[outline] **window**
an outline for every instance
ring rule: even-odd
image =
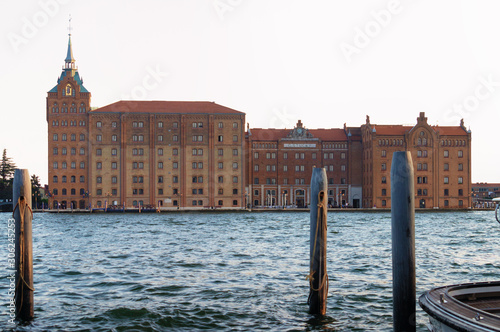
[[[67,148],[62,148],[62,155],[67,155]]]
[[[234,188],[236,189],[233,189],[233,195],[237,195],[238,193],[238,189]]]
[[[233,206],[237,206],[238,204],[238,200],[233,200]]]
[[[461,158],[463,157],[463,150],[459,150],[458,153],[458,157]]]
[[[97,121],[96,123],[96,127],[99,128],[103,127],[102,126],[102,122],[101,121]]]
[[[233,162],[233,169],[238,169],[238,163],[237,162]]]
[[[53,155],[58,155],[58,148],[56,147],[54,148],[53,149]]]
[[[381,152],[381,156],[384,157],[386,157],[386,150],[382,150]]]
[[[238,149],[233,149],[233,156],[238,156]]]
[[[173,167],[172,165],[173,169],[178,169],[178,162],[173,162]]]
[[[79,154],[81,155],[85,155],[85,149],[84,148],[80,148],[80,150]]]
[[[218,183],[223,183],[223,176],[219,176],[218,179]]]
[[[237,135],[233,135],[233,142],[238,142],[238,136]]]
[[[172,150],[172,155],[176,156],[177,154],[178,156],[178,149],[176,148]]]
[[[172,125],[173,128],[178,128],[178,122],[173,122]]]
[[[53,183],[57,183],[58,181],[58,176],[53,176]]]
[[[458,184],[463,184],[463,177],[458,177]]]
[[[218,149],[218,156],[223,156],[223,149]]]
[[[113,169],[117,169],[117,162],[112,162],[111,165],[112,170]]]
[[[70,178],[70,182],[73,183],[77,182],[76,181],[76,176],[71,176]]]
[[[461,164],[458,164],[458,169],[459,171],[463,171],[463,164],[459,163]]]
[[[221,128],[219,129],[223,128],[223,122],[219,122],[218,124],[218,128]]]
[[[444,157],[447,158],[449,157],[449,151],[448,150],[444,150]]]
[[[172,182],[174,183],[178,183],[178,176],[173,176],[173,178]]]
[[[381,166],[381,170],[384,171],[386,170],[386,163],[382,163]]]
[[[158,162],[158,169],[163,169],[163,162]]]
[[[117,149],[115,148],[114,147],[111,151],[111,155],[114,156],[118,155],[117,154]]]
[[[113,127],[111,128],[116,128],[117,126],[117,122],[112,122],[111,126]]]
[[[85,177],[84,176],[80,176],[80,183],[84,183],[85,181]]]
[[[163,122],[159,121],[161,122],[158,122],[158,128],[163,128]]]
[[[223,162],[218,162],[218,169],[223,169]]]
[[[459,189],[458,192],[458,196],[463,196],[463,189]]]
[[[117,182],[117,178],[118,177],[114,176],[111,178],[111,182],[114,184],[118,183]]]
[[[268,152],[266,154],[266,159],[270,159],[271,158],[271,154],[272,153]],[[297,153],[296,155],[298,155]]]
[[[102,149],[96,149],[96,156],[101,156],[102,154]]]
[[[218,135],[218,142],[223,142],[223,135]]]
[[[288,154],[286,151],[283,155],[284,160],[285,159],[288,159]]]
[[[346,154],[347,153],[343,152],[341,154],[341,159],[346,159]]]
[[[259,170],[259,165],[254,165],[254,171],[258,172]]]
[[[66,183],[67,181],[67,177],[66,176],[62,176],[62,183]]]
[[[463,207],[463,200],[459,200],[459,207]]]
[[[112,135],[112,137],[111,137],[113,142],[116,142],[117,140],[117,135]]]
[[[259,157],[259,153],[258,152],[254,152],[254,159],[258,159]]]
[[[178,136],[177,135],[173,135],[172,138],[172,139],[174,142],[178,141]]]
[[[62,141],[67,141],[67,135],[66,134],[62,134]]]
[[[239,128],[238,127],[238,123],[237,122],[233,122],[233,129]]]
[[[101,142],[102,140],[102,135],[96,135],[96,141]]]
[[[386,182],[386,177],[384,176],[383,175],[382,179],[381,179],[383,184],[387,183]]]
[[[238,177],[237,176],[233,176],[233,183],[238,183]]]
[[[80,162],[80,169],[85,169],[85,162],[81,161],[83,162]]]
[[[386,189],[382,189],[382,196],[386,196],[386,192],[387,190]]]
[[[444,184],[448,184],[449,182],[449,178],[448,177],[444,177]]]
[[[67,169],[67,163],[66,162],[62,162],[62,169]]]
[[[85,139],[85,135],[84,134],[80,134],[80,138],[79,136],[80,141],[84,141]]]
[[[283,171],[286,172],[288,171],[288,166],[286,165],[283,166]]]
[[[102,163],[101,162],[97,162],[96,167],[98,169],[102,169]]]
[[[58,134],[54,134],[53,137],[53,141],[58,141]]]
[[[447,207],[449,206],[449,201],[448,200],[444,200],[444,206]]]
[[[382,200],[382,206],[384,206],[384,208],[387,204],[386,200]]]
[[[71,134],[70,139],[72,141],[76,141],[76,134]]]
[[[71,162],[71,169],[76,169],[76,162]]]
[[[163,176],[158,176],[158,183],[163,183]]]

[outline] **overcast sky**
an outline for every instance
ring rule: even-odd
[[[68,34],[68,17],[72,17],[73,53],[85,86],[92,94],[91,107],[102,106],[124,99],[159,100],[208,100],[244,112],[251,128],[292,128],[299,118],[307,128],[341,128],[345,122],[348,126],[361,126],[368,114],[373,124],[415,124],[419,112],[425,112],[430,124],[458,125],[462,117],[472,132],[472,182],[500,182],[500,153],[497,146],[500,121],[500,2],[496,0],[440,0],[390,0],[323,1],[287,0],[188,0],[128,1],[24,0],[0,2],[1,45],[0,88],[2,98],[0,148],[6,148],[18,166],[40,176],[43,184],[47,182],[47,124],[45,115],[47,91],[56,85],[66,54]]]

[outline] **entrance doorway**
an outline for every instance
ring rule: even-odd
[[[426,206],[425,199],[421,199],[419,202],[419,207],[421,208],[425,208]]]

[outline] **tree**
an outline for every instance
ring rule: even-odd
[[[5,148],[3,151],[2,159],[0,165],[0,177],[2,182],[5,183],[10,180],[12,179],[16,166],[13,161],[11,157],[7,157],[7,151]]]
[[[8,156],[5,148],[3,151],[2,159],[0,163],[0,199],[7,200],[12,200],[12,185],[13,177],[16,166],[10,157],[6,157]]]
[[[32,205],[33,209],[38,208],[38,204],[42,201],[40,193],[41,184],[40,186],[40,180],[38,176],[34,174],[33,173],[31,177],[32,195]]]

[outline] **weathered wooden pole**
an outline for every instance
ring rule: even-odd
[[[415,261],[415,216],[414,193],[414,173],[412,160],[410,152],[399,151],[393,153],[391,172],[391,189],[392,249],[393,275],[393,317],[394,331],[416,331],[415,314],[416,314]]]
[[[15,292],[16,318],[27,321],[33,319],[34,315],[34,298],[33,275],[32,240],[32,218],[33,216],[31,206],[31,180],[27,169],[15,169],[13,185],[13,200],[14,210],[13,214],[15,221],[15,266],[16,270],[15,279]]]
[[[309,306],[309,313],[323,315],[326,313],[326,302],[328,291],[328,279],[326,263],[327,259],[327,183],[326,169],[322,168],[313,168],[311,180],[310,230],[310,273],[308,277],[310,284],[310,290],[308,302]]]

